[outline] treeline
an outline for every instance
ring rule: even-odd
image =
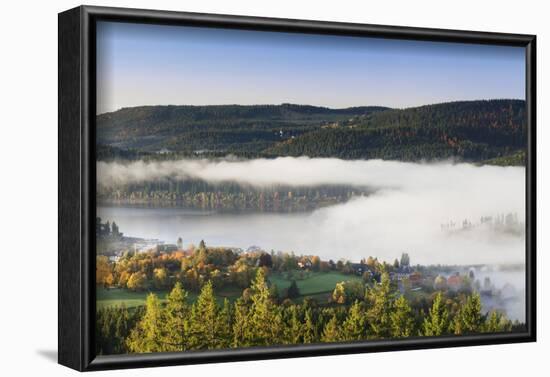
[[[200,180],[185,180],[170,179],[154,182],[145,182],[115,187],[98,187],[97,196],[98,202],[110,204],[132,204],[179,205],[187,208],[210,209],[248,209],[278,211],[284,211],[307,210],[349,201],[352,196],[369,194],[370,190],[364,187],[354,187],[338,185],[329,185],[300,187],[282,186],[270,186],[258,188],[246,186],[231,182],[226,182],[222,184],[213,184]]]
[[[166,304],[162,305],[157,296],[151,293],[147,298],[145,308],[133,311],[124,308],[98,310],[96,321],[96,350],[98,354],[164,352],[299,344],[330,342],[339,342],[424,336],[460,335],[517,331],[523,329],[521,324],[513,323],[497,312],[482,313],[480,297],[477,293],[466,296],[460,296],[454,300],[447,298],[440,292],[434,295],[431,305],[427,310],[415,309],[406,298],[391,287],[389,275],[383,272],[380,284],[370,286],[362,298],[356,300],[350,305],[340,305],[329,307],[319,307],[312,301],[304,300],[303,304],[295,304],[289,300],[280,303],[274,297],[266,279],[266,269],[260,267],[250,289],[232,304],[227,299],[221,306],[217,302],[211,281],[204,285],[196,302],[191,305],[187,299],[187,293],[178,282],[167,297]]]
[[[129,108],[98,116],[98,158],[106,160],[118,159],[159,159],[189,157],[218,157],[232,154],[245,158],[285,156],[336,157],[347,159],[366,159],[375,158],[412,161],[451,158],[479,162],[494,160],[496,164],[519,165],[525,164],[521,154],[526,148],[526,119],[525,100],[492,100],[488,101],[469,101],[446,103],[399,110],[376,107],[361,107],[345,109],[330,109],[303,105],[209,106],[156,106]]]

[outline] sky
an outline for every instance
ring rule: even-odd
[[[278,104],[283,103],[309,104],[334,108],[374,105],[402,108],[449,101],[504,98],[525,99],[525,51],[523,47],[515,47],[400,40],[293,33],[282,33],[228,29],[107,22],[99,22],[97,26],[97,114],[128,107],[146,105]]]

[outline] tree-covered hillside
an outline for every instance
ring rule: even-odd
[[[380,107],[361,107],[338,109],[292,104],[241,106],[236,105],[218,106],[155,106],[128,108],[97,116],[98,157],[102,159],[123,158],[171,158],[181,156],[223,156],[231,154],[243,157],[266,157],[287,156],[334,157],[346,159],[360,159],[377,158],[409,161],[453,158],[466,161],[483,162],[490,160],[502,164],[523,164],[522,154],[526,147],[526,123],[525,102],[521,100],[489,100],[446,103],[399,110]]]
[[[468,161],[480,161],[515,154],[526,147],[525,108],[525,101],[503,100],[488,101],[456,102],[399,110],[390,110],[362,117],[353,123],[323,128],[277,144],[265,151],[267,154],[296,156],[300,155],[348,158],[378,158],[411,161],[425,159],[457,158]],[[523,163],[517,159],[510,161]]]
[[[97,117],[97,142],[105,152],[104,146],[117,147],[121,149],[134,149],[143,152],[180,152],[184,154],[249,154],[256,155],[279,142],[318,129],[323,125],[357,116],[362,116],[387,109],[382,107],[355,107],[343,109],[333,109],[303,105],[284,104],[280,105],[254,105],[250,106],[230,105],[204,106],[150,106],[127,108],[111,113],[102,114]]]

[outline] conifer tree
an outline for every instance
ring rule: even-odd
[[[237,299],[234,305],[234,315],[232,327],[233,338],[232,341],[232,347],[238,347],[249,346],[246,337],[246,330],[248,327],[248,317],[249,309],[242,297]]]
[[[218,347],[218,340],[216,331],[218,327],[218,313],[219,309],[214,296],[212,284],[209,280],[202,289],[192,310],[190,331],[191,333],[191,343],[194,349],[212,349]]]
[[[256,278],[252,286],[253,293],[251,297],[252,304],[251,306],[248,327],[245,332],[246,341],[252,345],[271,345],[280,343],[282,339],[282,317],[279,309],[271,300],[269,288],[265,279],[265,274],[263,268],[258,269]]]
[[[336,342],[341,340],[338,321],[335,314],[328,323],[325,325],[321,339],[322,342]]]
[[[400,296],[393,304],[393,308],[390,314],[391,328],[391,337],[408,337],[412,335],[414,327],[413,317],[412,314],[412,310],[404,296]]]
[[[493,310],[488,317],[483,327],[483,331],[493,333],[506,331],[510,331],[512,326],[511,322],[507,319],[505,315],[495,310]]]
[[[228,299],[225,297],[222,309],[220,310],[217,328],[218,344],[218,348],[228,348],[231,346],[232,338],[232,321],[233,313],[231,305]]]
[[[428,316],[424,319],[423,326],[423,335],[428,336],[439,336],[447,333],[449,326],[449,315],[447,309],[442,301],[442,295],[440,291],[435,297],[431,308],[429,311]]]
[[[388,273],[384,272],[381,277],[381,283],[368,291],[367,296],[370,306],[368,313],[370,334],[376,338],[386,338],[391,336],[391,320],[390,315],[392,307],[392,296],[390,286],[390,279]]]
[[[163,343],[164,335],[163,329],[164,317],[159,301],[156,295],[151,292],[147,297],[145,307],[145,313],[142,319],[132,331],[127,341],[127,346],[130,352],[140,353],[161,352],[166,350],[165,344]]]
[[[343,340],[351,341],[356,340],[364,340],[366,337],[366,325],[367,327],[366,316],[364,310],[360,302],[356,300],[349,310],[348,315],[342,326],[342,336]]]
[[[189,325],[190,308],[187,302],[187,292],[182,287],[180,282],[177,282],[172,290],[167,297],[166,312],[166,334],[167,342],[170,346],[170,351],[183,351],[189,348]]]
[[[317,342],[317,331],[315,325],[313,321],[313,318],[311,310],[307,310],[305,314],[305,321],[303,327],[303,343],[306,344],[313,343]]]
[[[454,319],[454,332],[456,335],[480,332],[484,321],[481,311],[481,299],[479,293],[474,293],[467,298],[466,302],[459,310]]]
[[[303,330],[301,322],[300,317],[299,309],[297,305],[291,305],[287,310],[288,314],[288,318],[285,324],[284,329],[284,342],[287,344],[301,344],[303,339],[302,334]]]

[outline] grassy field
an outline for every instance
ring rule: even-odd
[[[111,306],[120,306],[123,304],[128,308],[132,308],[144,305],[147,295],[151,292],[155,293],[162,303],[166,301],[166,297],[169,291],[153,291],[133,292],[126,289],[118,288],[105,289],[103,288],[97,288],[97,307],[98,309]],[[216,293],[218,304],[222,305],[225,298],[232,302],[242,295],[242,290],[236,287],[224,287]],[[198,296],[196,293],[188,292],[188,301],[192,303],[195,302]]]
[[[299,274],[295,274],[295,279],[301,296],[311,296],[323,293],[332,292],[334,289],[336,284],[343,281],[356,280],[361,280],[360,276],[343,274],[339,272],[332,271],[330,272],[314,272],[306,274],[305,279],[300,279]],[[280,291],[289,287],[291,283],[291,279],[288,279],[285,273],[277,273],[269,276],[269,280],[278,287]]]
[[[322,272],[305,274],[304,278],[300,279],[299,271],[294,274],[300,293],[301,298],[308,296],[318,299],[320,301],[326,301],[328,294],[334,290],[336,283],[349,280],[361,280],[360,276],[348,275],[332,271],[324,273]],[[117,288],[106,289],[104,288],[97,288],[97,309],[112,306],[119,306],[123,304],[128,308],[132,308],[143,305],[147,296],[150,292],[146,291],[142,292],[133,292],[125,289]],[[216,291],[216,297],[220,306],[225,298],[232,302],[242,295],[242,289],[234,286],[228,286]],[[270,283],[276,284],[280,292],[284,289],[289,287],[291,283],[286,274],[276,273],[269,276]],[[163,303],[169,291],[153,291],[159,298]],[[189,293],[188,298],[189,302],[194,302],[197,297],[197,293]]]
[[[147,295],[151,292],[133,292],[125,289],[115,288],[108,289],[98,288],[97,291],[97,309],[110,306],[119,306],[123,304],[127,307],[131,308],[143,305]],[[165,298],[169,291],[154,291],[161,301],[165,301]]]

